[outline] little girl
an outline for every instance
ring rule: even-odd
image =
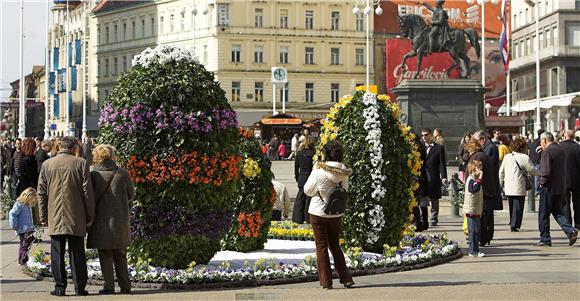
[[[28,258],[28,252],[32,243],[35,239],[34,234],[35,230],[32,215],[32,208],[35,204],[37,200],[37,194],[35,188],[29,187],[21,193],[10,212],[9,213],[9,222],[12,229],[15,229],[20,238],[20,244],[18,262],[21,265],[26,265]]]
[[[483,202],[482,179],[483,175],[482,168],[482,161],[474,160],[468,164],[467,168],[469,175],[465,182],[464,197],[464,212],[467,218],[469,246],[469,257],[485,257],[484,253],[479,252],[479,244],[481,229],[481,217],[483,210]]]

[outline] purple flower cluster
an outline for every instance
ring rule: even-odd
[[[194,213],[183,206],[179,206],[170,208],[165,206],[152,206],[146,207],[140,206],[132,207],[131,214],[131,233],[133,239],[142,240],[150,240],[173,234],[180,235],[193,235],[191,236],[203,235],[213,239],[220,239],[230,227],[233,217],[233,212],[202,212]]]
[[[139,103],[130,107],[115,110],[110,102],[102,109],[99,121],[99,126],[110,125],[116,134],[125,135],[149,129],[161,130],[184,131],[202,133],[208,133],[214,130],[223,130],[229,128],[236,128],[238,125],[235,111],[228,109],[213,109],[208,112],[199,111],[195,112],[185,113],[176,107],[169,108],[161,107],[156,110]]]

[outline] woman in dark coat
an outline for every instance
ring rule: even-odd
[[[422,164],[420,171],[421,173],[417,179],[419,187],[414,193],[418,205],[413,208],[414,222],[417,232],[420,232],[424,230],[428,230],[429,225],[428,220],[428,206],[429,200],[427,197],[427,184],[428,186],[425,164]],[[426,149],[423,143],[414,138],[413,143],[417,145],[418,149],[417,150],[420,154],[420,160],[425,163],[426,159]],[[416,137],[421,137],[417,134],[415,134]]]
[[[306,136],[300,143],[299,149],[296,155],[295,164],[295,178],[298,184],[298,192],[294,204],[292,216],[292,220],[297,223],[301,224],[308,220],[307,216],[311,198],[304,194],[304,186],[309,177],[313,167],[313,158],[315,154],[313,137]]]
[[[99,256],[104,282],[104,288],[98,292],[102,294],[114,294],[114,284],[113,265],[114,263],[118,283],[123,294],[130,294],[131,286],[129,278],[126,254],[126,249],[131,243],[130,233],[129,202],[134,196],[134,188],[132,180],[127,170],[116,165],[113,147],[108,145],[99,145],[93,149],[93,171],[91,171],[91,178],[94,190],[95,202],[95,220],[88,233],[87,247],[98,249]]]
[[[22,141],[20,163],[17,175],[17,184],[15,193],[17,197],[25,190],[30,187],[35,189],[37,188],[39,173],[35,153],[36,143],[32,138],[27,138]],[[38,207],[33,205],[32,210],[33,221],[35,225],[39,225],[40,223]]]
[[[465,172],[467,164],[467,162],[469,158],[469,153],[465,151],[464,147],[466,143],[470,140],[471,140],[471,133],[467,132],[466,132],[463,137],[460,143],[456,156],[456,160],[458,161],[459,165],[459,177],[461,181],[465,181]]]

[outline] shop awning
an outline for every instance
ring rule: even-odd
[[[261,119],[261,123],[265,125],[300,125],[303,123],[302,119],[289,115],[285,114],[278,114],[273,116]]]
[[[525,123],[521,116],[486,116],[485,119],[485,123],[486,127],[491,128],[514,127],[521,127],[525,125]]]
[[[570,105],[574,103],[580,104],[580,93],[571,93],[567,94],[547,97],[540,99],[540,108],[544,109],[548,109],[557,106],[561,106],[565,107]],[[520,101],[512,106],[513,111],[517,112],[534,111],[537,107],[537,103],[535,99],[532,100]]]

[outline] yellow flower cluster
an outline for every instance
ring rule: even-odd
[[[247,158],[244,162],[243,171],[243,175],[246,177],[251,179],[255,177],[260,174],[261,170],[257,162],[251,158]]]
[[[269,231],[268,235],[270,236],[287,237],[302,237],[313,238],[314,236],[313,230],[309,229],[292,229],[274,228],[270,228]]]

